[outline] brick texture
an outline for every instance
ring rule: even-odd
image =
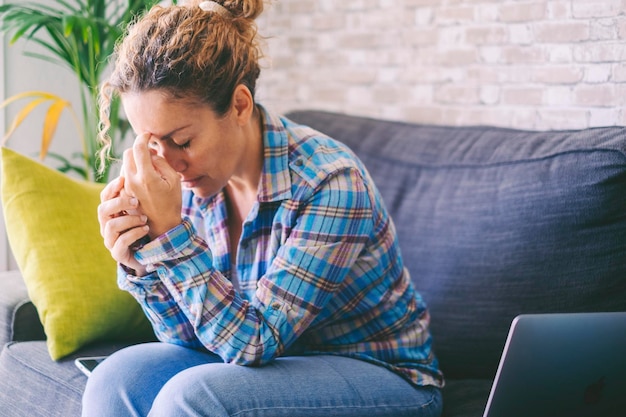
[[[620,125],[626,124],[626,0],[316,0],[271,0],[258,22],[260,34],[265,37],[265,56],[257,99],[277,111],[311,108],[426,123],[466,125],[483,124],[541,130]]]

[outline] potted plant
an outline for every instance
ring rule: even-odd
[[[34,42],[44,48],[42,53],[26,52],[25,55],[62,65],[74,73],[79,85],[81,101],[81,118],[75,111],[70,103],[62,98],[46,92],[34,91],[18,94],[5,100],[0,107],[22,100],[30,100],[17,115],[5,137],[9,136],[35,107],[48,103],[49,107],[45,119],[41,142],[40,159],[49,154],[63,163],[59,170],[76,172],[85,179],[103,182],[107,182],[110,165],[106,167],[103,175],[98,175],[96,154],[100,146],[97,139],[98,125],[98,88],[109,57],[112,53],[116,42],[123,34],[127,26],[135,17],[156,4],[159,0],[48,0],[47,4],[14,0],[0,6],[0,32],[10,34],[9,45],[21,39]],[[75,163],[61,155],[49,153],[48,148],[60,116],[65,108],[70,111],[78,128],[82,150],[71,158],[78,157],[80,162]],[[110,132],[114,145],[120,143],[128,129],[128,123],[120,118],[120,100],[113,102],[110,116],[112,124]]]

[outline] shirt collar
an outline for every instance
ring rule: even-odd
[[[280,117],[268,111],[263,106],[257,105],[261,112],[263,127],[264,162],[259,185],[258,194],[258,202],[264,202],[279,201],[287,199],[291,197],[291,180],[289,168],[289,135]]]

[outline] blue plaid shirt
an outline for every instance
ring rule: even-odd
[[[235,260],[230,252],[226,198],[223,191],[209,198],[197,198],[190,190],[183,191],[183,222],[136,252],[136,258],[151,271],[143,277],[134,276],[119,268],[118,285],[133,295],[143,308],[161,341],[196,348],[204,348],[221,356],[224,361],[245,365],[261,365],[281,355],[335,354],[361,359],[386,367],[418,385],[443,386],[443,379],[432,351],[428,310],[413,286],[400,254],[394,225],[389,217],[379,193],[364,166],[348,148],[316,131],[271,114],[260,106],[264,120],[264,164],[255,205],[244,222],[236,259],[239,292],[231,282],[231,265]]]

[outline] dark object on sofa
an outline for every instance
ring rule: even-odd
[[[512,318],[521,313],[626,311],[626,129],[616,127],[569,131],[534,132],[488,127],[454,127],[418,125],[312,111],[296,111],[289,115],[293,120],[304,123],[348,144],[366,164],[382,193],[398,231],[405,263],[417,288],[430,307],[435,349],[448,381],[444,393],[444,416],[481,417]],[[101,343],[55,363],[48,358],[43,332],[18,272],[0,273],[0,342],[4,347],[0,355],[0,408],[3,416],[80,416],[80,398],[86,379],[73,364],[74,357],[108,353],[120,348],[120,344]]]

